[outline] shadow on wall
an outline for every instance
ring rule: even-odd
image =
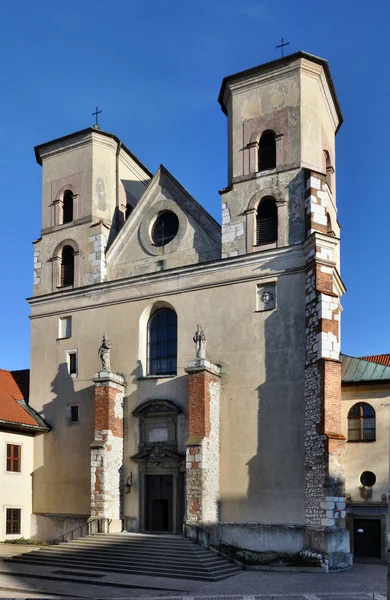
[[[125,198],[123,198],[122,203],[131,205],[134,210],[136,204],[140,201],[148,186],[150,180],[137,181],[120,179],[120,185],[124,193]],[[125,213],[116,205],[112,216],[110,232],[108,238],[106,251],[108,250],[126,222]],[[120,197],[119,200],[121,202]]]
[[[32,475],[33,497],[33,516],[32,531],[39,530],[39,541],[52,539],[84,523],[90,514],[90,445],[94,438],[94,388],[92,384],[79,391],[75,391],[73,378],[68,374],[68,364],[61,363],[51,385],[51,391],[55,398],[43,406],[42,415],[52,428],[50,432],[40,436],[35,448],[35,462],[37,466]],[[36,532],[31,538],[38,539]],[[49,519],[48,512],[54,516]]]
[[[250,365],[264,382],[257,386],[257,453],[247,462],[248,472],[248,485],[246,494],[233,498],[221,497],[221,521],[304,524],[305,520],[304,497],[305,482],[304,475],[304,420],[305,416],[304,393],[305,345],[305,274],[296,274],[278,278],[276,289],[276,310],[257,312],[259,329],[253,339],[259,357]],[[267,269],[273,270],[273,265],[267,262]],[[274,269],[279,271],[280,265],[275,264]],[[252,416],[252,406],[247,407]],[[244,412],[242,419],[249,418]]]

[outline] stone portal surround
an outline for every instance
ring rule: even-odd
[[[186,371],[188,375],[189,436],[187,441],[186,460],[186,504],[187,508],[186,521],[191,522],[217,522],[219,517],[219,415],[220,393],[220,368],[204,360],[191,361]]]
[[[124,376],[103,371],[96,374],[93,380],[95,384],[95,438],[91,446],[91,516],[111,519],[113,523],[110,530],[121,530],[123,480],[123,399],[125,387]]]

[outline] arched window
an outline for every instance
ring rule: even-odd
[[[353,441],[357,442],[366,441],[375,441],[376,437],[375,412],[372,406],[366,403],[358,403],[351,407],[348,413],[348,441]]]
[[[63,223],[69,223],[73,221],[73,194],[71,190],[67,190],[64,192],[63,199]]]
[[[262,199],[258,207],[256,217],[256,244],[259,245],[273,243],[277,241],[277,209],[275,201],[272,197],[267,197]]]
[[[177,370],[177,315],[173,310],[166,308],[161,308],[153,313],[148,322],[148,375],[169,375],[176,374]]]
[[[67,245],[63,247],[61,258],[60,286],[69,286],[74,284],[74,251],[72,247]]]
[[[276,166],[276,147],[275,134],[271,131],[267,131],[262,134],[259,142],[258,157],[258,170],[262,171],[275,168]]]

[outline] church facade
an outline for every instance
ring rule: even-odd
[[[258,553],[307,554],[328,569],[345,568],[351,564],[349,536],[345,523],[344,437],[341,417],[340,302],[344,289],[339,270],[339,233],[335,181],[335,135],[343,120],[327,61],[301,52],[225,78],[218,98],[228,124],[228,186],[222,190],[222,228],[162,165],[153,176],[117,136],[93,127],[38,146],[35,153],[42,170],[42,233],[34,243],[34,292],[31,304],[31,371],[30,404],[52,428],[34,439],[33,535],[50,539],[89,518],[112,530],[182,532],[184,522],[190,535],[196,527],[205,528],[229,543]]]

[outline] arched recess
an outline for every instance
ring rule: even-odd
[[[334,174],[335,172],[334,168],[333,163],[329,149],[325,148],[323,152],[323,171],[326,176],[326,182],[331,193],[334,188]]]
[[[68,183],[58,191],[53,202],[54,208],[54,225],[58,226],[59,225],[68,224],[79,218],[80,208],[80,196],[74,185],[72,183]]]
[[[157,301],[145,308],[142,313],[139,320],[139,341],[138,364],[138,377],[145,377],[149,376],[154,377],[162,377],[175,375],[177,372],[177,365],[174,373],[150,373],[149,364],[149,351],[150,347],[149,340],[149,328],[150,320],[154,314],[163,309],[167,309],[171,311],[175,314],[177,320],[177,314],[174,306],[168,302],[161,300],[162,301]],[[176,341],[176,360],[177,358],[177,339]],[[178,325],[176,320],[176,326],[178,332]]]
[[[280,192],[270,187],[257,192],[251,199],[246,210],[246,232],[247,236],[246,243],[248,253],[263,250],[286,246],[287,244],[287,204],[285,200],[280,199]],[[264,240],[258,240],[258,212],[261,205],[266,200],[272,200],[276,209],[276,215],[277,231],[276,240],[264,243]]]
[[[79,287],[80,283],[80,273],[79,258],[80,258],[78,246],[75,241],[67,239],[60,243],[56,248],[53,254],[52,261],[53,268],[52,273],[52,287],[53,291],[66,287]]]
[[[251,136],[249,142],[244,150],[244,174],[261,172],[267,170],[282,167],[285,163],[283,142],[284,136],[279,130],[271,127],[263,129],[256,129]]]

